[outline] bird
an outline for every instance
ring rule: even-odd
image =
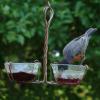
[[[97,28],[88,28],[90,29],[86,30],[86,32],[82,35],[74,39],[67,44],[65,46],[63,50],[63,53],[64,59],[58,63],[61,64],[73,64],[74,62],[78,62],[83,63],[83,62],[85,58],[85,53],[89,43],[89,41],[92,36],[92,34],[96,32],[97,30]]]

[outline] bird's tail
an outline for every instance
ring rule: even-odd
[[[85,33],[86,36],[90,37],[93,33],[97,31],[97,28],[89,28]]]

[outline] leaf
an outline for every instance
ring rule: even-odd
[[[35,35],[35,31],[36,30],[32,29],[30,31],[25,29],[21,30],[23,31],[23,35],[28,38],[30,38]]]
[[[10,43],[16,41],[16,33],[12,31],[9,31],[6,35],[5,33],[7,41]]]
[[[84,9],[85,11],[84,7],[84,3],[80,1],[76,2],[74,13],[75,13],[75,16],[80,16],[83,12]]]
[[[9,14],[10,8],[8,5],[5,5],[3,9],[3,13],[5,14]]]
[[[23,45],[25,41],[24,36],[20,35],[17,35],[17,42],[21,44],[22,45]]]
[[[11,20],[6,23],[6,27],[7,29],[11,29],[15,27],[16,27],[16,26],[13,20]]]

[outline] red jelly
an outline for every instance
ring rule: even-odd
[[[12,80],[14,80],[18,82],[27,82],[35,80],[35,77],[37,77],[33,74],[23,72],[19,72],[17,73],[11,73],[9,74],[9,78]]]
[[[67,79],[61,78],[57,78],[57,82],[60,84],[62,84],[72,85],[76,85],[80,84],[80,81],[82,80],[78,79]]]

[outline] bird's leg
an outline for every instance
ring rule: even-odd
[[[82,65],[86,58],[85,55],[84,55],[82,60],[80,64],[81,65]]]

